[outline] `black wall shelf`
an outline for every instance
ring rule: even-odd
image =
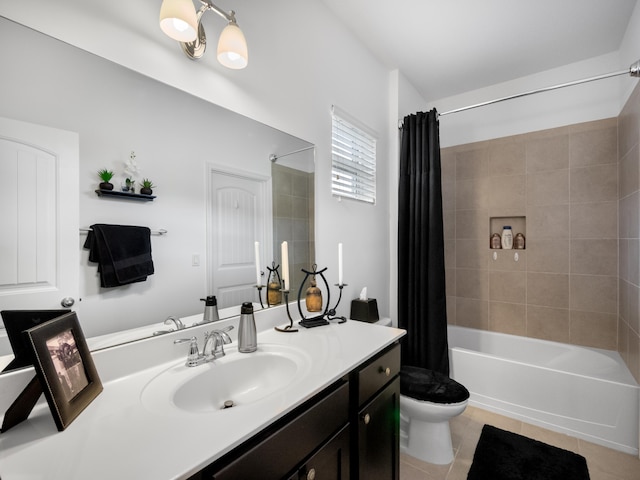
[[[98,189],[94,192],[99,196],[111,197],[128,199],[140,201],[153,201],[157,196],[150,195],[140,194],[125,192],[114,190],[104,190]]]

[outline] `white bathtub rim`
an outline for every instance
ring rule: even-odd
[[[550,345],[556,348],[566,348],[583,350],[606,356],[615,363],[619,368],[616,376],[613,378],[593,373],[587,374],[581,372],[573,371],[568,372],[537,363],[534,364],[536,367],[550,371],[561,371],[586,378],[596,378],[603,381],[633,386],[639,388],[640,386],[633,376],[618,351],[616,351],[563,343],[549,340],[528,337],[485,330],[477,329],[455,325],[449,325],[448,329],[459,330],[468,334],[488,335],[506,339],[515,337],[519,341],[529,344],[534,343],[538,343]],[[448,348],[479,355],[499,358],[520,365],[531,365],[531,363],[498,355],[491,353],[454,345],[449,341]]]
[[[595,375],[588,375],[583,373],[567,372],[554,368],[538,365],[532,365],[526,362],[511,359],[495,355],[468,349],[466,348],[449,346],[449,351],[453,350],[463,352],[474,356],[483,357],[499,358],[502,361],[513,364],[536,368],[552,372],[556,372],[560,371],[570,375],[588,379],[596,378],[599,381],[632,388],[640,390],[640,385],[635,380],[628,369],[625,371],[629,375],[624,375],[624,379],[613,379]],[[580,348],[588,348],[586,347],[577,347]]]

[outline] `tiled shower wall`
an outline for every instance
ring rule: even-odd
[[[272,163],[273,225],[274,249],[273,260],[281,266],[281,243],[286,240],[289,246],[290,280],[293,285],[289,286],[292,292],[289,299],[297,298],[298,288],[305,276],[300,269],[311,270],[315,257],[314,229],[315,221],[314,190],[314,174]]]
[[[617,118],[604,120],[443,149],[442,156],[448,307],[449,323],[476,328],[614,350],[618,345],[618,183]],[[525,224],[513,233],[523,229],[526,239],[526,250],[518,251],[519,261],[514,260],[514,251],[498,250],[496,261],[489,247],[490,233],[501,232],[502,224],[490,231],[490,217],[525,217]]]
[[[618,328],[618,349],[636,378],[640,383],[640,246],[640,172],[639,138],[640,134],[640,87],[637,87],[625,106],[619,117],[619,257],[619,305]]]

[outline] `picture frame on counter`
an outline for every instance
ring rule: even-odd
[[[58,430],[62,431],[102,392],[103,387],[75,312],[71,312],[24,331],[33,354],[33,362],[38,380],[46,398]]]

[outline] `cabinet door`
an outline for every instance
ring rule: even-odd
[[[299,470],[297,475],[292,476],[291,480],[349,480],[349,426],[347,425],[314,454]]]
[[[399,377],[396,377],[391,383],[360,410],[358,418],[358,442],[357,451],[358,457],[356,477],[361,480],[397,480],[399,476],[399,414],[400,402]]]

